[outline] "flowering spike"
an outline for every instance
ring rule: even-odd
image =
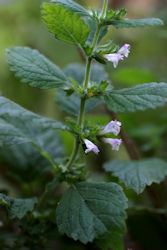
[[[100,133],[101,134],[106,134],[111,132],[116,136],[120,133],[121,125],[122,125],[121,122],[117,121],[110,121]]]
[[[123,60],[123,55],[122,55],[119,53],[115,53],[111,54],[106,54],[102,56],[109,61],[111,61],[113,64],[114,68],[116,68],[118,64],[119,60]]]
[[[104,138],[103,137],[103,141],[111,145],[112,146],[112,150],[119,151],[119,148],[122,142],[122,140],[120,139]]]
[[[92,151],[96,154],[98,154],[100,152],[97,146],[87,139],[83,139],[84,142],[87,148],[85,151],[86,154],[90,152],[91,151]]]
[[[128,57],[128,56],[130,52],[130,45],[129,44],[125,44],[119,49],[118,53],[122,55],[123,56]]]

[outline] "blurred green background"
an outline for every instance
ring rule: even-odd
[[[10,71],[6,61],[6,49],[13,46],[28,46],[37,49],[63,69],[69,64],[75,62],[83,62],[80,53],[76,47],[63,43],[54,39],[53,35],[48,33],[47,29],[42,22],[40,12],[40,7],[43,1],[41,0],[0,0],[0,90],[1,94],[28,109],[40,114],[62,120],[64,119],[64,114],[62,114],[54,102],[55,90],[44,91],[31,88],[24,84],[19,82]],[[113,85],[117,88],[127,87],[150,82],[167,82],[167,14],[167,4],[165,0],[117,0],[109,1],[110,8],[121,8],[125,7],[128,11],[128,18],[161,17],[164,21],[165,25],[162,27],[155,27],[117,30],[110,27],[110,31],[103,41],[110,39],[122,46],[125,42],[131,44],[131,51],[129,58],[120,63],[117,69],[114,69],[112,65],[108,64],[106,68]],[[123,124],[127,133],[132,139],[138,152],[141,157],[161,157],[167,161],[167,107],[163,107],[155,110],[126,114],[120,114],[119,117]],[[163,250],[167,249],[167,217],[154,211],[150,212],[146,211],[140,211],[136,214],[132,213],[129,218],[128,223],[129,234],[124,238],[128,248],[135,250],[141,249],[148,250]],[[163,182],[160,186],[156,185],[153,186],[155,194],[159,201],[159,208],[167,209],[167,182]],[[95,122],[97,121],[104,124],[111,119],[99,109],[87,116]],[[127,196],[131,198],[133,202],[141,201],[145,204],[152,202],[145,193],[136,198],[133,192],[128,191]],[[101,7],[103,1],[97,0],[81,0],[76,1],[87,7],[88,5],[97,8]],[[108,153],[107,158],[114,158],[125,159],[129,157],[123,146],[119,153]],[[71,150],[71,137],[66,134],[64,138],[68,154]],[[90,157],[91,162],[100,169],[102,163],[94,157]],[[5,187],[6,183],[1,173],[1,186]],[[96,178],[101,178],[98,172]],[[65,247],[61,249],[71,249]]]

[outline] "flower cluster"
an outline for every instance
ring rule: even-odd
[[[114,68],[116,68],[118,64],[119,61],[124,59],[124,57],[128,57],[128,56],[130,52],[130,46],[129,44],[125,44],[119,49],[118,53],[114,53],[108,54],[103,55],[103,57],[109,61],[111,61],[113,64]]]
[[[103,135],[109,133],[113,133],[116,137],[120,132],[121,126],[121,122],[117,121],[112,121],[108,123],[102,131],[100,131],[100,135]],[[114,150],[118,151],[122,141],[121,139],[105,138],[101,139],[106,143],[110,144],[112,148],[112,150]],[[84,143],[85,143],[86,147],[85,153],[90,153],[88,152],[92,151],[96,154],[98,154],[100,151],[96,145],[89,140],[87,139],[83,139]]]

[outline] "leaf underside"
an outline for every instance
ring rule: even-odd
[[[74,13],[78,14],[80,16],[90,16],[90,13],[83,7],[77,3],[71,0],[51,0],[51,3],[53,3],[57,5],[57,6],[61,6],[73,12]]]
[[[110,25],[112,25],[116,28],[132,28],[139,27],[152,26],[156,26],[163,25],[163,21],[161,19],[157,18],[147,18],[143,19],[125,20],[120,21],[122,20],[114,20],[108,21],[109,26]]]

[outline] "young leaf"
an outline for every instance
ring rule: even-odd
[[[113,110],[115,112],[133,112],[137,110],[144,110],[148,108],[153,108],[164,105],[167,100],[167,84],[165,83],[148,83],[150,84],[145,84],[134,86],[136,87],[122,89],[118,90],[114,90],[108,94],[106,94],[104,98],[107,105],[109,109]]]
[[[16,77],[18,77],[23,83],[27,83],[28,85],[32,87],[36,87],[41,89],[45,89],[56,88],[61,87],[67,84],[68,80],[62,71],[54,64],[36,50],[31,49],[27,47],[15,47],[7,50],[7,53],[8,63],[11,67],[12,71],[16,72]]]
[[[152,158],[153,159],[148,159],[137,161],[114,161],[108,162],[104,164],[104,168],[107,172],[111,172],[113,176],[119,177],[119,181],[124,183],[127,188],[130,188],[134,190],[138,194],[142,192],[146,186],[146,185],[150,185],[153,183],[159,183],[164,179],[167,174],[167,163],[160,159]]]
[[[82,19],[79,18],[81,17],[77,15],[61,6],[57,6],[53,4],[43,4],[42,9],[43,7],[43,18],[46,24],[46,25],[49,29],[49,31],[55,35],[56,39],[61,40],[68,43],[77,45],[82,47],[83,49],[88,36],[90,31],[88,27]]]
[[[0,145],[1,147],[30,142],[37,146],[37,148],[41,151],[45,151],[46,147],[44,142],[42,139],[41,134],[45,131],[49,130],[49,129],[53,131],[53,137],[54,135],[54,130],[55,132],[57,128],[63,130],[67,128],[61,123],[48,118],[43,117],[29,111],[25,109],[13,102],[4,97],[0,97]],[[57,133],[55,133],[56,137]]]
[[[51,0],[51,3],[53,3],[59,6],[61,6],[79,15],[80,16],[91,16],[89,12],[83,7],[74,1],[70,0]]]
[[[0,194],[0,204],[5,205],[8,211],[9,218],[12,219],[16,218],[21,219],[29,212],[32,212],[36,203],[37,203],[37,198],[22,199],[14,198],[9,197],[3,194]]]
[[[153,26],[157,26],[162,25],[164,24],[162,20],[158,18],[146,18],[144,19],[125,20],[115,20],[107,21],[106,25],[112,25],[116,28],[133,28],[138,27]]]
[[[114,183],[95,183],[81,182],[71,186],[65,193],[62,198],[58,206],[56,211],[57,217],[57,223],[59,231],[66,234],[71,237],[75,240],[79,240],[85,244],[92,241],[96,238],[107,233],[114,233],[115,235],[120,236],[125,233],[125,219],[126,217],[125,210],[127,206],[125,197],[120,186]],[[112,248],[112,242],[111,245]]]

